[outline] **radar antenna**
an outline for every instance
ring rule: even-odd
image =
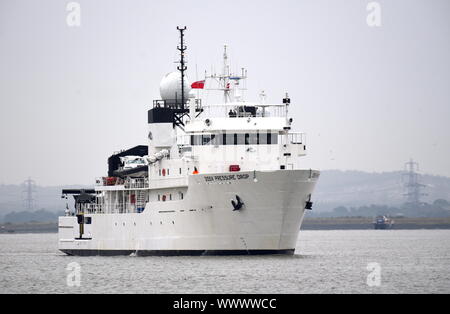
[[[241,67],[241,75],[236,75],[231,73],[229,64],[228,63],[228,52],[227,50],[228,46],[224,44],[223,61],[223,70],[222,74],[212,74],[208,76],[205,71],[205,79],[211,79],[215,80],[218,84],[218,88],[207,88],[207,90],[214,90],[223,91],[224,95],[224,103],[243,100],[243,95],[238,91],[245,91],[246,89],[245,85],[241,88],[239,87],[240,85],[239,81],[241,80],[245,81],[247,77],[247,70]]]
[[[180,51],[180,65],[176,68],[180,71],[181,75],[181,98],[182,104],[181,109],[184,109],[185,102],[184,87],[184,80],[185,74],[183,73],[187,70],[187,66],[185,64],[184,57],[184,53],[187,48],[184,44],[184,32],[186,29],[186,25],[182,28],[178,26],[177,25],[177,29],[180,33],[180,44],[181,45],[176,48]]]

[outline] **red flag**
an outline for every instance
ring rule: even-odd
[[[191,86],[192,89],[203,89],[205,84],[205,80],[201,80],[203,81],[197,81],[192,83]]]

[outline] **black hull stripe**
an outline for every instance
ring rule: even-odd
[[[293,255],[295,250],[296,249],[272,250],[141,250],[137,251],[131,250],[93,250],[61,249],[61,251],[69,255],[76,256],[127,256],[134,253],[138,256],[195,256],[226,255],[272,255],[276,254]]]

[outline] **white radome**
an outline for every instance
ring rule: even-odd
[[[161,81],[160,86],[160,92],[161,98],[167,102],[171,102],[175,103],[175,99],[181,102],[181,73],[177,71],[178,72],[172,72],[165,75]],[[190,83],[185,75],[184,86],[184,96],[186,100],[191,90]]]

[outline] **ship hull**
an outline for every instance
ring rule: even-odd
[[[319,175],[319,171],[303,170],[279,170],[275,171],[264,171],[195,175],[189,176],[187,193],[183,201],[149,202],[142,213],[116,214],[91,214],[91,224],[84,224],[81,235],[77,218],[72,216],[59,217],[59,249],[66,254],[83,256],[102,255],[108,256],[117,255],[228,255],[271,254],[294,254],[298,235],[305,211],[305,204],[309,199]],[[237,201],[237,196],[243,201],[243,207],[237,210],[233,207],[231,200]]]
[[[293,255],[295,250],[294,249],[280,250],[143,250],[139,251],[129,250],[76,250],[78,249],[68,250],[61,249],[62,252],[72,256],[128,256],[132,255],[141,256],[214,256],[247,255]]]

